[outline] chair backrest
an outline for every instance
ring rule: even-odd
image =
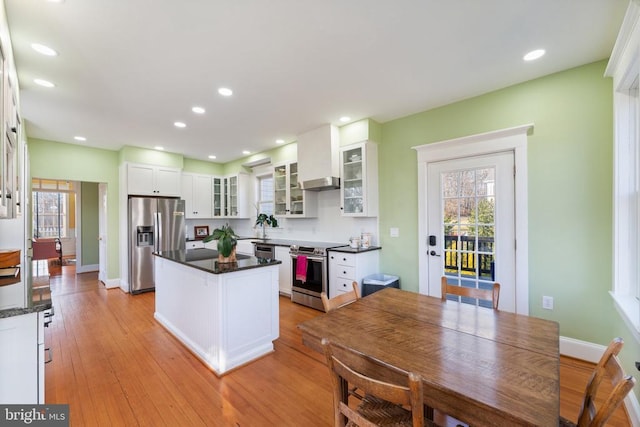
[[[321,293],[321,298],[326,313],[337,308],[351,303],[355,301],[360,298],[358,287],[358,283],[354,281],[352,284],[354,290],[347,292],[343,293],[330,299],[327,296],[325,292]]]
[[[359,390],[370,396],[374,396],[385,401],[411,408],[412,422],[414,427],[423,427],[425,422],[424,417],[423,388],[420,376],[413,373],[408,373],[385,364],[381,364],[354,350],[335,345],[326,339],[322,339],[322,344],[330,371],[333,390],[334,414],[334,426],[345,426],[347,419],[362,427],[374,426],[376,425],[348,405],[348,387],[355,386]]]
[[[582,427],[598,427],[603,426],[616,409],[622,402],[631,389],[635,386],[635,378],[625,374],[617,356],[624,344],[622,338],[615,338],[609,345],[595,368],[587,385],[583,402],[579,415],[577,426]],[[609,378],[613,387],[606,399],[599,407],[596,407],[595,400],[600,385],[605,375]]]
[[[447,295],[453,295],[491,301],[494,310],[498,310],[500,287],[500,283],[494,283],[492,289],[483,289],[452,285],[448,284],[446,276],[442,276],[441,281],[441,297],[443,301],[446,300]]]

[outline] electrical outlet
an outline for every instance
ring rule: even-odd
[[[550,310],[553,310],[553,303],[554,305],[553,297],[549,296],[543,296],[542,299],[542,308]]]

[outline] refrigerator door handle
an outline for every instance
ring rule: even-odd
[[[156,230],[156,233],[157,237],[154,243],[154,248],[155,252],[159,252],[160,250],[160,245],[163,240],[162,229],[163,227],[161,226],[162,222],[162,214],[158,211],[155,216],[156,222],[155,226]]]

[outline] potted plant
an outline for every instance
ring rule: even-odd
[[[272,227],[276,227],[278,226],[278,222],[276,218],[272,215],[267,216],[269,215],[262,213],[260,213],[257,217],[257,219],[255,225],[260,225],[262,228],[262,238],[266,240],[266,235],[265,224],[270,226]]]
[[[217,240],[218,257],[218,261],[222,263],[236,262],[236,251],[237,239],[238,237],[228,223],[220,228],[216,228],[211,235],[207,236],[203,240],[205,243],[213,240]]]

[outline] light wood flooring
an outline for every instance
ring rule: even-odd
[[[46,403],[69,403],[71,426],[268,426],[329,426],[333,423],[329,376],[321,355],[303,346],[296,325],[322,313],[293,303],[284,297],[280,299],[280,337],[275,343],[275,352],[219,378],[208,369],[154,320],[154,292],[133,296],[116,289],[107,290],[98,282],[96,273],[75,274],[75,266],[64,266],[59,271],[51,270],[51,284],[55,314],[52,325],[45,331],[46,345],[52,349],[53,361],[46,365]],[[563,357],[561,363],[561,415],[575,420],[592,365]],[[629,426],[624,410],[619,409],[609,426]],[[456,426],[455,421],[437,415],[436,422]]]

